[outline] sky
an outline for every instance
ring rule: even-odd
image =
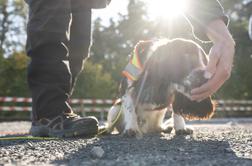
[[[150,18],[154,19],[158,17],[169,18],[167,17],[174,18],[186,10],[188,3],[187,5],[187,0],[142,0],[142,1],[146,2],[148,13]],[[110,17],[115,19],[118,17],[118,13],[125,14],[127,14],[127,8],[129,0],[112,0],[110,5],[107,8],[103,9],[99,9],[93,10],[93,20],[95,20],[98,16],[102,19],[103,24],[109,24]]]

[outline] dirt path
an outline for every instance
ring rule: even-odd
[[[203,122],[196,122],[189,124],[196,129],[192,136],[175,136],[174,134],[146,135],[143,139],[139,140],[132,138],[125,138],[117,135],[107,136],[99,138],[83,139],[66,139],[46,141],[17,140],[15,141],[0,141],[0,166],[5,165],[82,165],[86,166],[91,165],[109,166],[114,165],[130,166],[175,165],[187,166],[205,165],[210,166],[214,165],[219,166],[236,166],[241,165],[248,166],[252,166],[252,119],[239,120],[235,119],[228,119],[224,120]],[[13,122],[11,123],[0,123],[0,133],[17,131],[17,127],[20,132],[27,132],[30,123],[26,122]],[[91,154],[91,150],[95,147],[101,148],[105,154],[100,158]]]

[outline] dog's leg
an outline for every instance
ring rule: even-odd
[[[173,122],[173,118],[172,117],[164,121],[163,122],[161,126],[162,128],[162,132],[167,133],[171,133],[174,127]],[[166,113],[168,111],[172,111],[172,108],[170,104],[166,109]],[[165,115],[164,116],[165,118]]]
[[[175,114],[173,111],[172,115],[174,126],[175,131],[176,135],[189,135],[193,133],[193,130],[189,128],[187,128],[185,122],[184,118],[181,115]]]
[[[124,115],[124,119],[125,127],[123,134],[127,136],[133,137],[134,136],[139,137],[143,136],[142,135],[139,129],[137,121],[137,115],[136,115],[134,103],[130,94],[128,93],[127,92],[125,96],[123,96],[122,103],[122,110]]]
[[[163,131],[163,121],[165,116],[166,110],[167,109],[157,110],[147,110],[144,108],[150,108],[151,106],[146,105],[142,105],[137,109],[138,125],[140,130],[143,134],[152,133],[159,133]]]
[[[164,122],[162,125],[162,132],[167,133],[171,133],[174,127],[173,124],[173,118],[169,118],[171,119],[168,119],[165,121]]]

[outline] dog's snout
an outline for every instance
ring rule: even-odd
[[[186,79],[183,84],[186,92],[189,92],[192,88],[192,84],[190,80]]]
[[[193,70],[188,76],[185,80],[184,82],[184,86],[189,88],[190,90],[194,88],[198,87],[202,85],[208,81],[209,80],[205,78],[204,75],[204,70],[200,69],[196,70]]]

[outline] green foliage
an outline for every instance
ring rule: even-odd
[[[0,51],[8,55],[16,51],[22,51],[24,48],[25,32],[25,28],[27,9],[24,0],[0,0]]]
[[[146,8],[143,2],[138,0],[130,0],[128,7],[128,15],[119,15],[119,20],[115,21],[112,18],[110,21],[110,25],[106,27],[101,24],[101,20],[97,19],[94,24],[93,39],[92,55],[91,60],[96,63],[100,63],[104,66],[104,70],[112,74],[113,79],[115,79],[118,83],[121,77],[121,72],[123,68],[127,62],[128,56],[131,52],[135,44],[140,40],[150,39],[149,30],[151,25],[146,16]]]
[[[81,73],[78,81],[76,85],[73,97],[84,98],[111,98],[115,97],[118,85],[121,78],[121,71],[127,63],[129,56],[135,44],[140,40],[145,40],[162,37],[166,37],[170,38],[177,37],[181,37],[192,38],[191,29],[183,17],[179,18],[168,24],[167,20],[150,20],[146,12],[146,7],[143,0],[129,0],[128,10],[128,14],[123,15],[119,13],[119,19],[115,20],[111,19],[109,25],[103,25],[100,19],[95,20],[93,28],[93,45],[91,51],[91,59],[85,63],[85,70]],[[24,37],[16,36],[16,34],[25,34],[24,28],[26,13],[23,0],[0,0],[0,42],[1,46],[0,51],[0,96],[29,96],[29,91],[27,90],[26,77],[26,68],[28,60],[22,51],[17,51],[23,49],[24,41]],[[231,77],[215,96],[222,99],[252,99],[252,52],[251,41],[248,36],[247,30],[248,22],[252,9],[252,5],[244,5],[241,0],[220,0],[230,18],[230,23],[229,27],[236,42],[236,51],[233,71]],[[211,45],[201,45],[208,51]],[[20,25],[15,24],[15,20],[19,20]],[[7,57],[2,55],[4,54],[10,55]]]
[[[19,53],[15,53],[11,55],[7,58],[3,58],[3,56],[0,56],[0,66],[1,64],[0,73],[1,77],[0,82],[0,96],[21,96],[21,97],[25,96],[29,96],[29,93],[27,85],[26,76],[27,74],[26,69],[28,61],[28,58],[23,51]]]
[[[106,73],[103,69],[102,65],[98,64],[94,64],[91,62],[87,61],[84,66],[84,70],[79,76],[78,82],[77,82],[73,96],[73,97],[78,98],[97,98],[104,99],[108,98],[115,97],[115,93],[117,86],[117,85],[109,73]]]
[[[108,27],[101,25],[101,20],[96,20],[94,28],[94,45],[92,49],[93,56],[91,61],[103,64],[104,68],[107,72],[111,73],[114,80],[118,81],[120,77],[120,73],[127,61],[129,55],[135,43],[140,40],[164,37],[172,38],[179,37],[192,38],[191,29],[184,18],[178,18],[171,23],[164,20],[149,20],[146,14],[146,9],[142,0],[129,0],[128,15],[119,17],[122,18],[116,23],[113,19]],[[252,51],[251,46],[251,41],[249,40],[247,31],[248,19],[252,10],[252,5],[248,6],[243,5],[242,1],[232,0],[221,0],[226,12],[230,17],[230,23],[229,28],[231,31],[236,42],[236,52],[234,66],[231,78],[224,85],[215,95],[217,99],[252,99],[252,75],[250,71],[252,71],[251,58]],[[206,50],[207,53],[212,44],[204,44],[200,43]]]
[[[231,77],[224,85],[216,94],[216,97],[220,99],[252,99],[252,72],[251,74],[252,68],[252,50],[251,46],[252,42],[249,38],[248,33],[248,21],[251,14],[252,9],[252,5],[248,6],[242,5],[241,1],[233,0],[223,0],[223,4],[225,8],[231,17],[230,18],[230,23],[229,27],[236,43],[236,50],[233,69]]]

